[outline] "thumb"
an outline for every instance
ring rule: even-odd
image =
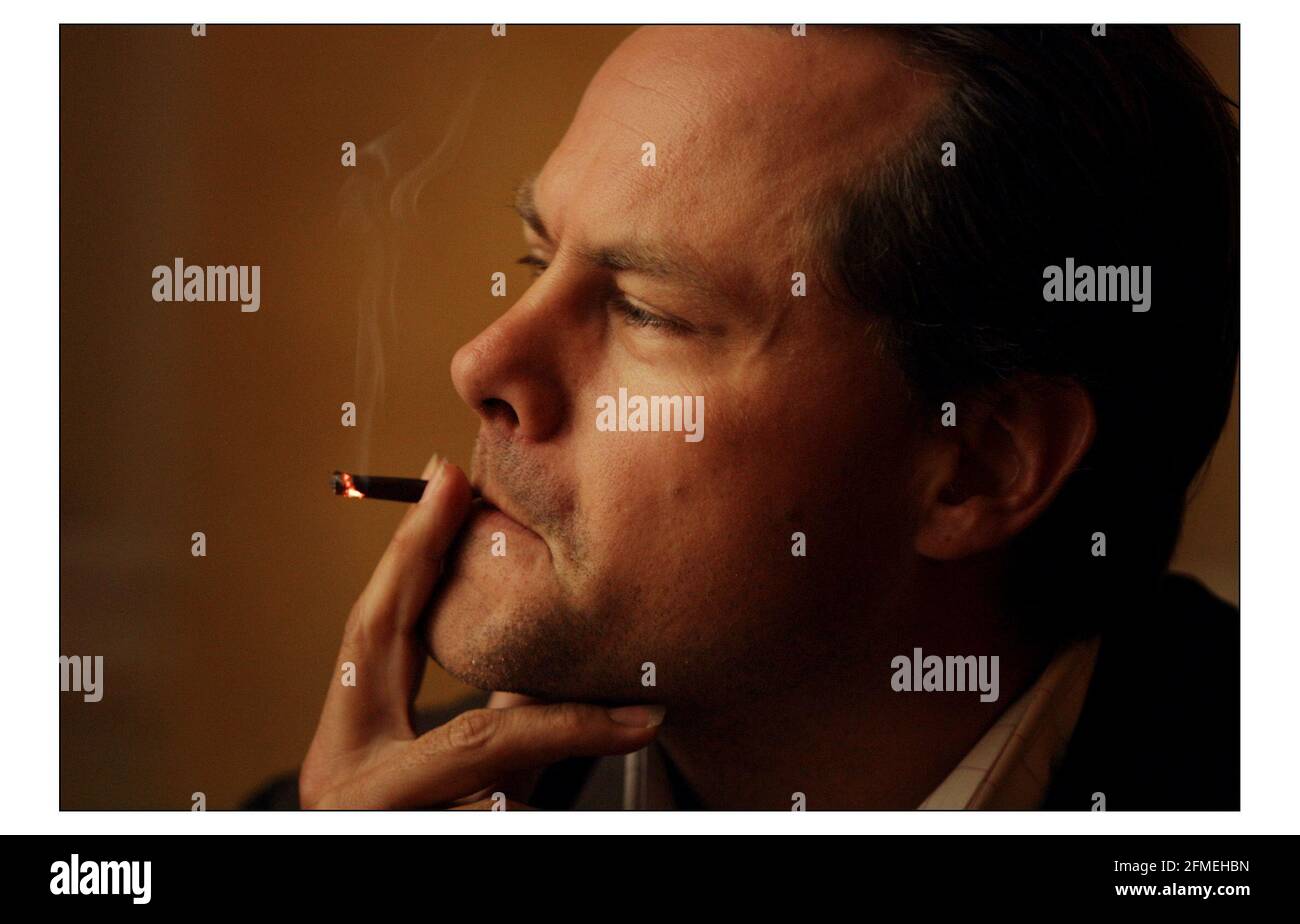
[[[472,710],[406,744],[407,753],[382,779],[376,801],[391,806],[444,805],[480,791],[513,774],[550,765],[569,757],[592,757],[631,753],[652,742],[666,713],[662,706],[640,705],[608,709],[590,704],[563,703]]]

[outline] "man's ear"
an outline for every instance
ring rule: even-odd
[[[915,543],[917,553],[937,560],[954,560],[997,548],[1025,529],[1047,507],[1088,450],[1095,435],[1095,410],[1090,396],[1078,382],[1021,375],[986,391],[980,399],[958,403],[956,427],[938,427],[923,453],[924,490]]]

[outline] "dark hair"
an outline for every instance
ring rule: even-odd
[[[1095,444],[1049,509],[1011,547],[1013,604],[1053,631],[1095,630],[1098,602],[1117,587],[1129,595],[1151,586],[1166,569],[1179,533],[1187,491],[1221,433],[1231,400],[1238,352],[1238,132],[1230,103],[1167,27],[1110,27],[1099,37],[1087,26],[1020,27],[894,27],[910,66],[938,73],[949,85],[947,96],[924,126],[856,183],[833,191],[835,205],[821,216],[819,241],[831,253],[827,283],[878,319],[886,343],[909,377],[920,405],[937,418],[942,401],[970,399],[995,382],[1022,373],[1075,379],[1087,389],[1097,410]],[[1134,312],[1128,303],[1045,303],[1043,271],[1071,257],[1080,265],[1151,265],[1151,303],[1147,313]],[[1106,558],[1091,556],[1093,532],[1106,533]],[[941,166],[941,145],[955,143],[957,166]]]

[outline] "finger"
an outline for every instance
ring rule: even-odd
[[[545,768],[530,768],[517,772],[503,775],[497,783],[496,788],[509,796],[513,800],[528,801],[535,791],[541,775]],[[517,693],[502,691],[493,691],[487,703],[487,709],[501,709],[541,703],[545,701]]]
[[[487,704],[487,708],[508,708],[525,705],[539,704],[541,700],[521,694],[503,691],[492,691]]]
[[[423,497],[403,519],[368,584],[349,615],[318,733],[324,732],[338,747],[353,748],[383,733],[396,737],[411,737],[409,706],[416,694],[426,657],[414,630],[439,572],[441,561],[470,505],[469,487],[462,472],[450,463],[438,462]]]
[[[424,496],[406,513],[357,603],[371,628],[391,628],[396,631],[411,631],[417,623],[439,571],[442,557],[452,542],[469,508],[471,496],[467,479],[458,467],[444,460],[434,460]]]
[[[609,710],[589,704],[564,703],[467,711],[402,748],[403,753],[362,783],[362,788],[350,797],[366,804],[405,808],[444,805],[493,785],[500,777],[533,768],[543,767],[569,757],[591,757],[629,753],[646,746],[656,735],[665,711],[659,706],[635,706]]]

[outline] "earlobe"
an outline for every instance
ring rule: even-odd
[[[1085,455],[1095,434],[1095,411],[1090,397],[1080,383],[1023,376],[1000,386],[980,402],[969,402],[958,429],[938,436],[929,460],[933,474],[923,496],[915,543],[917,554],[937,560],[954,560],[998,548],[1029,526],[1050,504]]]

